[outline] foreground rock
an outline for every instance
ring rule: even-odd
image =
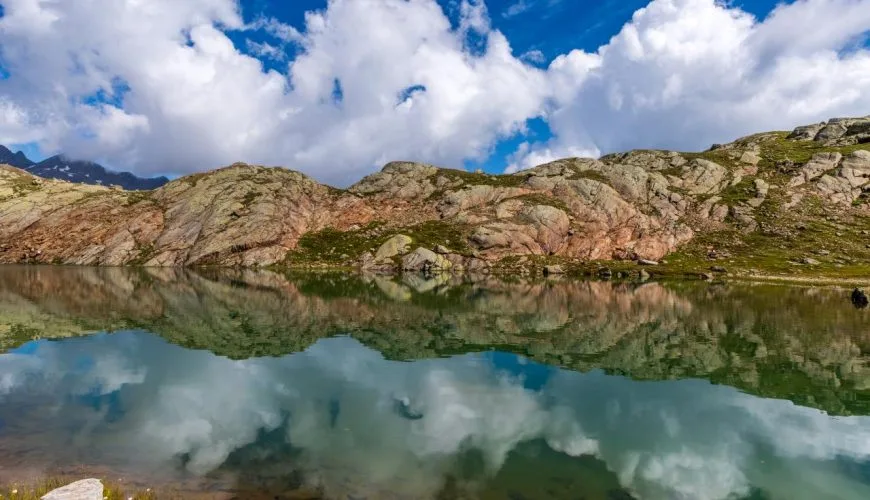
[[[135,192],[42,179],[14,167],[0,165],[0,263],[47,263],[84,265],[201,266],[340,265],[375,269],[486,270],[510,258],[539,256],[569,272],[572,261],[625,260],[651,265],[711,234],[747,253],[759,249],[741,241],[762,233],[773,247],[795,247],[795,255],[807,254],[787,225],[807,227],[842,225],[836,220],[850,220],[855,227],[870,231],[870,149],[867,118],[853,118],[800,127],[791,133],[759,133],[701,153],[635,151],[594,159],[566,158],[511,175],[491,175],[439,168],[419,163],[393,162],[344,191],[332,188],[294,171],[241,164],[178,179],[150,192]],[[870,258],[865,246],[849,247],[850,235],[835,228],[818,240],[850,250],[852,262]],[[415,246],[440,256],[419,253],[408,254]]]
[[[103,485],[98,479],[84,479],[54,490],[41,497],[41,500],[103,500]]]

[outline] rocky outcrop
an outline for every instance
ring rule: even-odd
[[[492,266],[508,257],[532,256],[565,262],[599,260],[659,260],[714,232],[748,235],[761,231],[778,238],[794,237],[779,226],[786,215],[798,213],[811,217],[867,217],[870,186],[870,146],[863,146],[870,118],[853,118],[800,127],[791,133],[760,133],[699,153],[639,151],[604,156],[600,159],[566,158],[511,175],[488,175],[407,162],[393,162],[344,191],[323,185],[300,173],[284,169],[241,164],[178,179],[152,191],[135,192],[42,179],[10,166],[0,167],[0,263],[49,263],[87,265],[200,266],[341,265],[383,270],[406,268],[401,261],[414,246],[439,255],[445,262],[428,269],[455,270]]]
[[[870,116],[858,118],[834,118],[826,122],[796,128],[787,138],[794,140],[810,140],[830,145],[851,145],[870,142]]]

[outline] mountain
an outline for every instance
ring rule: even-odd
[[[870,117],[836,119],[786,132],[759,133],[700,152],[641,150],[595,158],[566,158],[511,175],[490,175],[396,161],[344,190],[326,186],[296,171],[241,164],[177,179],[151,191],[125,191],[39,179],[22,170],[0,166],[0,262],[62,263],[86,265],[354,267],[372,271],[479,272],[522,274],[599,272],[608,273],[708,275],[726,270],[732,274],[771,275],[791,278],[826,276],[866,280],[870,270]]]
[[[18,168],[25,169],[33,165],[33,162],[27,158],[25,154],[21,151],[14,153],[3,145],[0,145],[0,164],[7,164]]]
[[[57,155],[36,163],[27,158],[22,151],[13,154],[9,149],[4,146],[0,145],[0,164],[6,164],[26,170],[32,174],[41,177],[51,179],[59,179],[79,183],[109,186],[116,185],[128,190],[148,190],[155,189],[165,184],[169,181],[166,177],[148,178],[140,178],[128,172],[115,172],[107,170],[102,166],[92,162],[72,160],[61,155]]]
[[[27,171],[39,177],[65,180],[71,182],[109,186],[116,185],[128,190],[150,190],[155,189],[165,184],[169,181],[167,177],[145,178],[140,178],[128,172],[113,172],[96,163],[85,161],[72,160],[60,155],[56,155],[26,168]]]

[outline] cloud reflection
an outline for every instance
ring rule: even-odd
[[[151,470],[181,470],[200,476],[228,466],[235,454],[264,442],[264,436],[277,434],[306,482],[328,496],[387,491],[403,497],[434,498],[470,451],[480,455],[481,468],[470,489],[495,476],[523,443],[541,440],[556,453],[572,456],[595,455],[636,497],[656,499],[726,499],[763,491],[776,498],[870,498],[870,417],[836,417],[786,401],[762,399],[701,381],[638,382],[594,372],[584,374],[533,364],[511,355],[490,353],[396,363],[350,338],[323,339],[304,352],[283,357],[237,361],[171,345],[148,333],[130,332],[53,342],[39,341],[0,357],[0,416],[3,420],[0,449],[4,455],[20,446],[29,449],[31,459],[74,460],[82,457]],[[11,432],[30,443],[15,445]]]

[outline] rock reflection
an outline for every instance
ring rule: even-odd
[[[581,371],[599,369],[640,379],[704,378],[760,395],[787,399],[838,414],[870,414],[870,373],[867,353],[870,346],[870,314],[850,307],[844,290],[743,284],[713,285],[686,282],[633,284],[568,280],[512,283],[490,279],[472,280],[449,278],[428,281],[414,276],[403,280],[335,274],[289,276],[248,270],[198,272],[174,269],[7,267],[0,269],[0,342],[8,349],[33,338],[55,338],[141,327],[174,343],[236,359],[283,355],[300,351],[322,338],[346,334],[394,359],[413,360],[496,348],[529,356],[536,361]]]

